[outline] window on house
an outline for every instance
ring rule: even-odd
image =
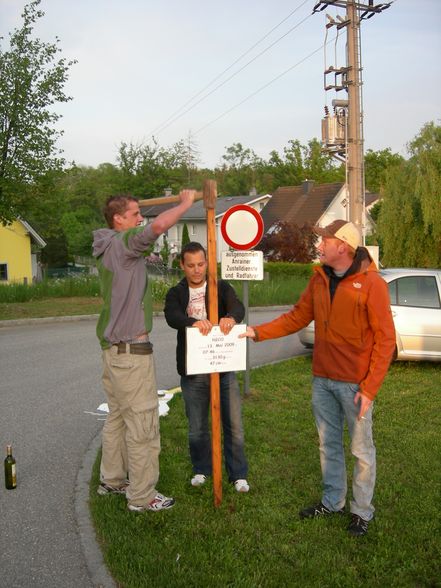
[[[7,281],[8,279],[8,268],[6,263],[0,263],[0,281]]]
[[[190,234],[194,236],[196,233],[196,228],[194,224],[193,224],[191,225],[190,226]]]

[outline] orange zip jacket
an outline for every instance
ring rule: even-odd
[[[378,272],[374,262],[367,260],[362,263],[360,271],[346,277],[340,281],[331,303],[328,277],[321,266],[315,267],[313,275],[298,302],[291,310],[270,322],[254,327],[257,341],[282,337],[293,333],[305,327],[313,320],[315,321],[315,334],[312,371],[315,376],[359,384],[361,393],[373,401],[388,370],[395,347],[395,331],[391,312],[389,295],[387,285]]]

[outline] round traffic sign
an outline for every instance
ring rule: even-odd
[[[249,205],[235,205],[228,209],[224,215],[221,222],[221,233],[226,243],[231,247],[235,249],[244,250],[250,249],[259,243],[263,235],[264,225],[261,214]]]

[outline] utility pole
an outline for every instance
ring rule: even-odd
[[[362,235],[364,200],[364,163],[363,126],[360,96],[361,77],[360,64],[359,19],[354,0],[347,0],[347,18],[348,22],[347,28],[348,64],[347,85],[349,106],[348,111],[348,154],[347,158],[348,172],[349,206],[350,220],[357,225]]]
[[[374,4],[374,0],[369,0],[368,4],[354,0],[321,0],[314,6],[313,13],[322,11],[330,6],[345,8],[347,13],[343,19],[340,15],[335,19],[327,14],[329,22],[326,27],[336,26],[338,30],[346,26],[347,34],[347,59],[346,67],[341,68],[331,67],[325,71],[325,90],[333,89],[337,91],[346,90],[348,97],[347,101],[337,100],[333,101],[334,105],[341,109],[336,117],[329,117],[327,110],[324,121],[323,132],[324,149],[346,163],[347,181],[349,196],[349,220],[358,226],[361,234],[363,234],[364,216],[364,202],[365,188],[364,183],[363,116],[361,104],[361,65],[360,21],[365,18],[369,18],[389,7],[391,2]],[[332,73],[336,77],[333,85],[326,84],[326,75]],[[341,127],[344,120],[344,129],[337,127]]]

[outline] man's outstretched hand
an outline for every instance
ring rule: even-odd
[[[254,339],[255,339],[256,335],[256,334],[253,328],[249,326],[247,326],[246,331],[238,336],[240,338],[248,337]]]

